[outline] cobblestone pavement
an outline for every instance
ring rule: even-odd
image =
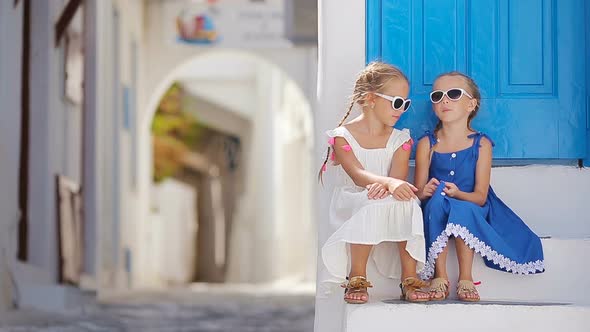
[[[97,331],[167,331],[207,331],[264,332],[278,331],[285,332],[307,332],[313,330],[314,302],[312,293],[285,294],[278,292],[257,292],[258,288],[248,290],[201,287],[172,290],[164,292],[138,292],[109,296],[99,304],[85,306],[77,310],[72,310],[58,314],[34,311],[17,311],[6,314],[0,314],[0,331],[13,332],[43,331],[60,332]]]

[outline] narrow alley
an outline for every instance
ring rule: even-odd
[[[313,331],[317,239],[314,214],[315,176],[313,123],[316,99],[317,63],[317,0],[294,1],[152,0],[0,0],[0,331]]]

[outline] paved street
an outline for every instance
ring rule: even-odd
[[[269,331],[300,332],[313,331],[314,302],[313,297],[309,292],[289,294],[246,287],[231,289],[221,287],[198,286],[187,289],[180,289],[163,292],[148,292],[111,295],[99,304],[88,306],[78,310],[57,314],[28,311],[20,311],[7,314],[0,314],[0,331],[14,332],[37,331],[67,332],[90,331],[221,331],[265,332]]]

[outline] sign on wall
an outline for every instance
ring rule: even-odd
[[[283,0],[258,1],[244,0],[198,0],[196,1],[178,1],[165,3],[165,22],[170,22],[166,27],[165,37],[169,40],[173,40],[178,43],[203,47],[228,47],[237,48],[268,47],[289,47],[293,44],[285,37],[285,20]]]

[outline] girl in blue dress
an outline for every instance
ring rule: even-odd
[[[490,186],[493,141],[486,135],[473,130],[470,125],[479,110],[481,97],[478,87],[470,77],[457,72],[442,74],[436,79],[430,98],[439,121],[434,131],[426,133],[419,141],[416,154],[415,186],[419,189],[418,196],[423,202],[423,212],[427,259],[421,275],[422,279],[431,279],[432,300],[444,300],[448,297],[449,282],[446,268],[447,246],[450,237],[454,237],[459,265],[459,281],[457,287],[457,298],[463,301],[479,301],[480,297],[473,282],[472,267],[474,253],[480,254],[488,267],[516,274],[530,274],[544,271],[543,252],[540,240],[515,213],[498,198]]]

